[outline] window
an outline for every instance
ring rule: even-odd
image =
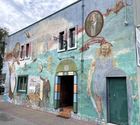
[[[25,59],[30,59],[30,54],[31,46],[31,42],[30,42],[28,43],[27,43],[21,46],[20,57],[20,61],[23,61]]]
[[[60,50],[64,49],[64,32],[61,32],[60,35],[60,40],[59,38],[60,44]]]
[[[23,75],[25,76],[18,76],[18,83],[17,88],[17,92],[23,93],[27,93],[27,87],[28,79],[28,75]]]
[[[24,46],[21,46],[21,56],[19,57],[23,58],[23,56]]]
[[[75,28],[71,29],[70,30],[70,35],[71,39],[70,42],[70,47],[75,47]]]
[[[29,57],[29,44],[26,44],[26,57]]]
[[[77,26],[70,28],[68,32],[69,32],[68,44],[67,49],[68,50],[72,50],[77,48],[77,43],[76,42],[78,38],[78,35],[76,34],[77,28],[78,30]],[[76,27],[76,28],[75,29],[75,27]]]

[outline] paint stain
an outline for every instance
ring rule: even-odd
[[[130,80],[134,80],[137,81],[136,75],[133,79],[133,77],[130,77]]]
[[[132,98],[134,99],[138,99],[138,95],[133,95]]]
[[[135,88],[137,84],[137,83],[136,81],[134,84]]]
[[[117,39],[114,41],[118,41],[123,40],[123,37],[121,37]]]

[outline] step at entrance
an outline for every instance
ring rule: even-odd
[[[61,116],[62,116],[70,118],[71,116],[71,111],[73,111],[73,107],[63,107],[65,108],[61,108],[59,114]]]

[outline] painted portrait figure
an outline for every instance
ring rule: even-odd
[[[102,45],[101,45],[99,49],[97,50],[96,54],[96,58],[92,60],[91,65],[89,71],[88,77],[87,94],[90,98],[95,109],[95,110],[99,116],[100,119],[102,119],[102,114],[101,116],[102,110],[102,102],[101,98],[105,90],[105,86],[103,81],[105,74],[113,68],[117,68],[118,67],[118,63],[117,62],[113,57],[113,50],[111,44],[107,43],[106,43]],[[93,84],[94,97],[94,99],[93,101],[91,90],[90,88],[91,84],[92,84]],[[93,71],[94,73],[94,81],[91,83],[92,79]]]
[[[18,60],[14,60],[11,66],[10,65],[8,62],[9,72],[9,95],[10,99],[12,99],[14,95],[14,92],[16,84],[16,76],[17,76],[15,68],[14,62],[18,62],[17,63],[19,66],[20,64]]]
[[[20,42],[16,43],[14,50],[14,57],[17,58],[19,54],[20,50],[20,43],[18,43]]]
[[[43,97],[42,98],[43,106],[45,106],[45,101],[47,105],[48,104],[49,104],[50,90],[51,89],[50,85],[50,81],[48,79],[48,75],[46,73],[46,78],[44,80],[41,76],[40,78],[43,82]]]
[[[102,25],[103,21],[102,22],[103,18],[101,17],[102,15],[98,12],[94,12],[94,11],[90,13],[87,18],[85,24],[85,28],[87,29],[85,29],[88,36],[92,37],[98,35],[101,30],[103,23]]]

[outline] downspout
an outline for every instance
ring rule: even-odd
[[[138,4],[140,3],[137,3],[137,0],[135,0],[136,12],[136,28],[139,28],[140,26],[140,24],[138,18],[138,13],[139,15],[138,10]]]
[[[126,16],[127,12],[127,7],[126,9],[127,5],[127,0],[125,0],[125,22],[124,22],[126,26],[128,25],[127,18],[127,14]]]
[[[81,59],[81,73],[83,73],[83,60],[84,62],[83,57],[83,47],[84,41],[83,34],[84,26],[83,28],[84,24],[84,0],[82,0],[82,46]]]

